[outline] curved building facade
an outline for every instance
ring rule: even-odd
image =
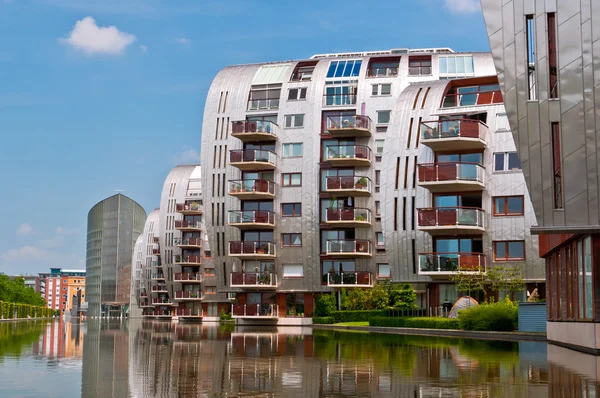
[[[143,230],[146,214],[143,208],[133,200],[121,194],[117,194],[101,201],[92,208],[88,214],[87,233],[86,274],[90,276],[86,281],[86,292],[88,304],[88,316],[96,317],[101,316],[124,316],[130,301],[130,296],[132,261],[135,242]]]

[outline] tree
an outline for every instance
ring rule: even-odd
[[[471,268],[465,269],[459,269],[459,271],[450,276],[450,280],[456,284],[456,287],[459,292],[466,292],[470,297],[472,293],[479,291],[485,292],[486,276],[481,267],[478,267],[474,269],[470,267]]]
[[[40,294],[30,287],[25,286],[24,279],[20,277],[11,278],[5,275],[0,275],[0,301],[15,303],[27,304],[37,306],[46,306],[46,301],[42,298]]]
[[[319,295],[316,299],[315,308],[315,317],[321,317],[330,316],[333,311],[337,310],[335,294],[331,293],[332,294],[323,294]]]
[[[521,267],[517,266],[506,266],[496,265],[487,272],[487,278],[491,289],[495,291],[504,291],[509,293],[511,300],[514,300],[514,293],[521,291],[526,287],[522,276]]]

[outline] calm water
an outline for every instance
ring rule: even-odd
[[[595,370],[586,365],[592,357],[542,343],[514,343],[312,330],[308,328],[265,328],[243,329],[225,326],[137,321],[104,323],[32,322],[0,323],[0,397],[195,397],[199,396],[256,397],[478,397],[595,397],[597,381],[593,379]]]

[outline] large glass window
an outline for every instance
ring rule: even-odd
[[[493,197],[494,216],[518,216],[524,214],[524,196],[504,196],[500,197]]]
[[[304,123],[304,114],[292,114],[290,115],[285,115],[284,120],[284,127],[287,128],[298,128],[303,127]]]
[[[379,263],[381,264],[377,264],[377,278],[391,278],[391,272],[390,265],[386,263]]]
[[[380,124],[388,124],[390,121],[391,115],[391,111],[389,110],[384,110],[382,111],[377,111],[377,123]]]
[[[343,61],[331,61],[327,74],[327,78],[352,77],[360,76],[359,75],[362,62],[361,60],[345,60]]]
[[[303,144],[301,143],[287,143],[289,144],[284,144],[282,145],[283,149],[282,154],[283,157],[301,157],[302,155]]]
[[[517,152],[507,152],[503,153],[494,153],[494,172],[511,171],[516,171],[521,170],[521,165],[518,156]]]
[[[248,106],[248,110],[271,109],[278,109],[281,91],[281,84],[277,84],[273,85],[258,85],[252,86],[249,99]]]
[[[282,203],[281,208],[281,215],[285,217],[297,217],[301,216],[301,203]]]
[[[439,56],[439,72],[442,76],[446,75],[445,77],[452,75],[458,76],[465,75],[472,75],[474,72],[473,58],[472,55],[466,55],[462,56]]]
[[[334,82],[327,82],[325,88],[325,94],[324,105],[329,106],[339,106],[352,105],[356,104],[357,81],[338,81]]]
[[[525,246],[524,241],[493,241],[494,251],[494,261],[501,261],[524,260],[525,258]]]

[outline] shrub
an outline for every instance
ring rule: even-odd
[[[331,293],[332,294],[322,294],[317,297],[315,303],[315,308],[314,315],[317,317],[326,317],[330,316],[332,312],[337,310],[335,294]]]
[[[334,317],[328,316],[326,317],[313,317],[312,319],[312,323],[315,324],[331,324],[335,323],[335,321]]]
[[[481,331],[512,331],[516,330],[518,323],[518,306],[507,297],[505,300],[497,303],[484,303],[479,306],[465,310],[459,312],[459,320],[461,327],[466,330]]]
[[[373,317],[369,319],[369,326],[393,327],[421,328],[434,329],[459,329],[460,325],[458,319],[453,319],[437,317],[402,317],[398,318],[380,317]]]
[[[380,284],[376,284],[371,290],[369,295],[371,300],[368,300],[366,304],[367,304],[365,309],[384,309],[388,308],[389,304],[389,300],[388,291]]]
[[[356,322],[367,321],[373,317],[383,317],[387,316],[387,310],[367,310],[363,311],[335,311],[331,314],[335,320],[335,323],[350,322]]]
[[[220,314],[220,320],[227,321],[232,319],[232,317],[231,313],[226,312],[222,310]]]

